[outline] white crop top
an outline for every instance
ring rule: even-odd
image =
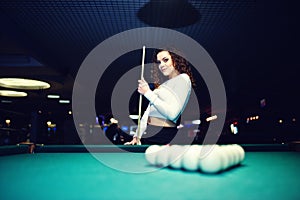
[[[191,83],[190,79],[188,75],[183,73],[173,78],[168,80],[161,85],[157,89],[153,90],[148,90],[144,95],[150,102],[140,121],[140,130],[141,136],[146,130],[147,126],[148,116],[150,116],[169,120],[175,123],[178,119],[182,113],[185,108],[190,96],[191,90]],[[134,135],[137,136],[137,133]]]

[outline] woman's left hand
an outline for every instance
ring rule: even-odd
[[[143,79],[142,80],[138,80],[138,92],[143,95],[149,90],[150,90],[150,88],[147,82]]]

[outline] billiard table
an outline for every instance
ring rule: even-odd
[[[260,145],[255,148],[246,145],[242,145],[246,152],[244,161],[239,165],[216,174],[205,174],[200,171],[194,172],[168,168],[159,168],[149,165],[144,156],[144,152],[147,146],[97,146],[88,147],[71,145],[59,146],[37,146],[34,153],[27,153],[26,147],[1,147],[2,156],[0,156],[0,185],[1,189],[0,198],[4,200],[19,199],[109,199],[235,199],[300,199],[300,152],[285,148],[269,145],[265,148]]]

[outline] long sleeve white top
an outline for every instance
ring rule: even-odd
[[[168,80],[161,85],[153,91],[149,89],[144,95],[150,102],[140,121],[140,136],[146,131],[148,118],[150,116],[169,120],[175,123],[178,119],[182,113],[185,108],[190,96],[191,90],[191,83],[190,79],[188,75],[183,73],[173,78]],[[137,136],[137,129],[135,136]]]

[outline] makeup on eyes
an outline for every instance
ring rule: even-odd
[[[168,62],[169,58],[164,58],[161,60],[165,63]]]
[[[161,59],[163,60],[162,61],[165,63],[167,63],[169,60],[170,59],[165,57]],[[160,64],[162,62],[160,60],[156,60],[155,62],[156,64]]]

